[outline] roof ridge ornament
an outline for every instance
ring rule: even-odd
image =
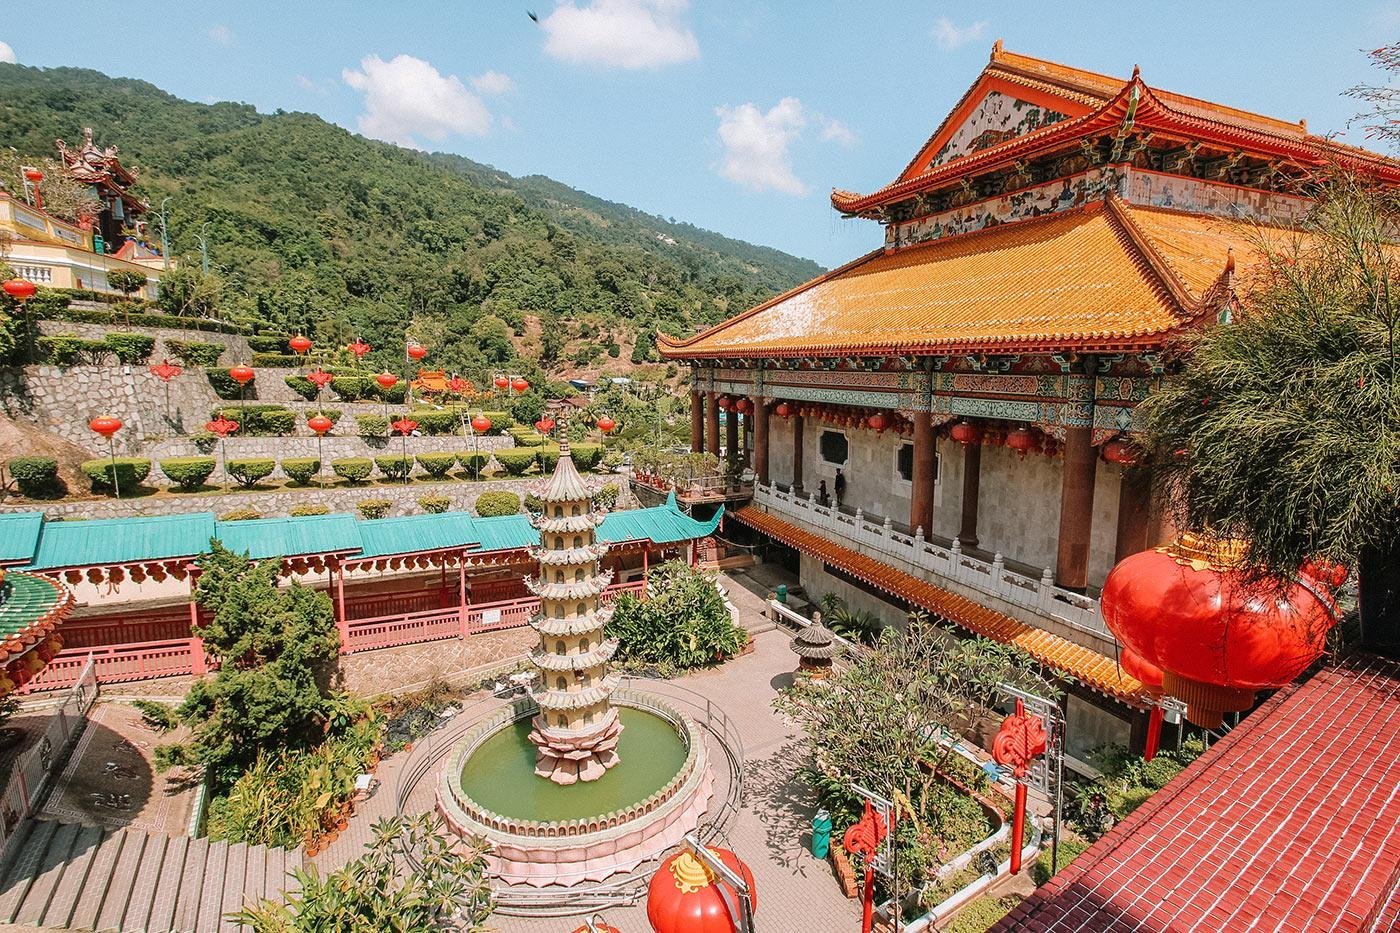
[[[989,58],[989,62],[996,62],[999,57],[1004,53],[1004,42],[1000,37],[994,41]]]

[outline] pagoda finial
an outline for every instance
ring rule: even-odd
[[[1308,133],[1308,126],[1306,117],[1299,120],[1299,125],[1301,129],[1304,133]]]
[[[1133,67],[1131,78],[1130,80],[1134,82],[1141,80],[1140,75],[1140,69],[1139,65],[1135,63]]]

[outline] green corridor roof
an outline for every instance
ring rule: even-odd
[[[539,543],[538,533],[523,514],[479,519],[461,511],[372,520],[359,519],[350,513],[223,522],[206,512],[164,516],[68,521],[43,521],[41,512],[0,514],[0,560],[33,570],[97,567],[195,557],[207,550],[211,538],[219,538],[229,548],[257,559],[337,553],[353,560],[468,547],[479,553],[515,550]],[[598,528],[599,541],[612,544],[646,541],[662,546],[713,534],[723,514],[722,508],[709,521],[697,521],[681,511],[673,499],[658,507],[610,513]]]

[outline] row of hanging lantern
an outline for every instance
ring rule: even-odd
[[[1034,427],[1023,425],[1009,425],[1003,422],[975,422],[960,420],[947,428],[947,437],[964,446],[979,445],[983,446],[1004,447],[1014,452],[1023,459],[1027,453],[1038,453],[1050,457],[1061,453],[1062,446],[1059,441]]]
[[[497,390],[504,391],[508,389],[517,394],[522,394],[528,390],[530,386],[529,382],[522,376],[518,375],[512,377],[502,373],[497,373],[493,379],[493,384]]]
[[[114,584],[118,584],[129,578],[134,582],[141,583],[148,579],[161,583],[169,579],[184,580],[189,576],[190,566],[188,559],[173,559],[168,561],[149,562],[127,566],[99,567],[65,570],[63,574],[65,581],[70,584],[79,584],[85,580],[89,583],[98,584],[107,581]]]
[[[809,405],[784,401],[774,406],[773,413],[785,419],[797,416],[835,425],[860,429],[871,429],[879,433],[889,430],[899,435],[910,434],[913,430],[913,421],[900,414],[886,409],[825,405]],[[741,400],[747,407],[739,410],[745,413],[751,410],[751,404],[747,398]]]

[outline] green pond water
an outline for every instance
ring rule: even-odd
[[[623,728],[618,749],[620,762],[599,780],[562,786],[534,774],[536,750],[527,738],[532,725],[528,717],[491,735],[465,763],[460,782],[465,794],[482,807],[505,817],[538,821],[560,821],[597,816],[634,804],[662,788],[679,772],[687,757],[687,747],[670,722],[649,713],[628,707],[618,707]]]

